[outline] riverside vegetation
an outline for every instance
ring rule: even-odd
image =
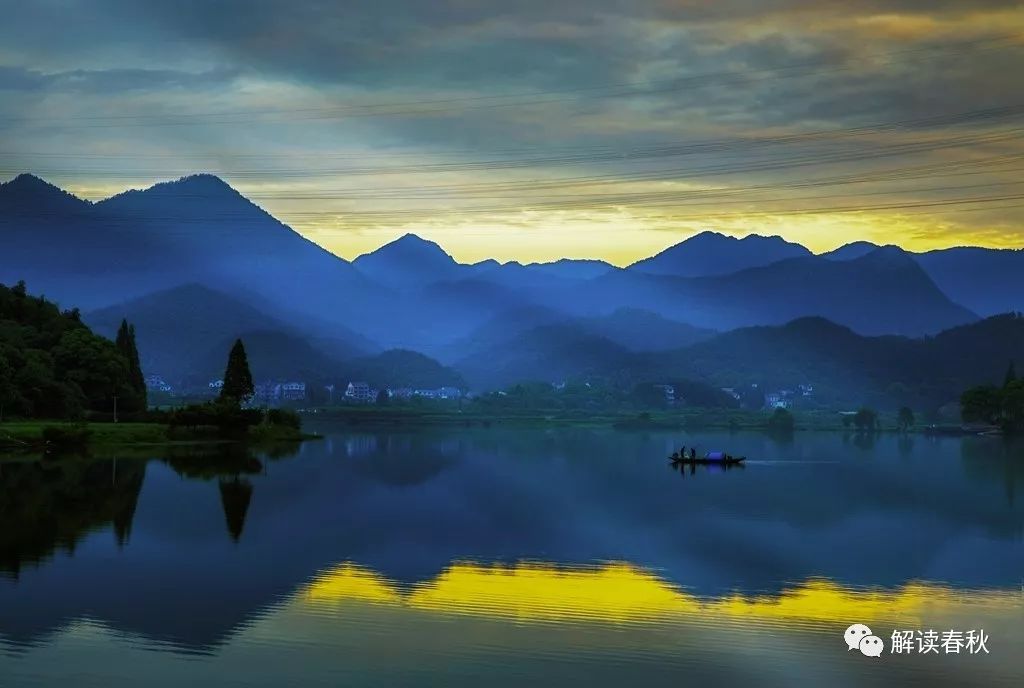
[[[144,444],[201,440],[258,441],[303,439],[299,416],[287,410],[243,408],[254,390],[243,343],[237,340],[229,355],[224,388],[216,401],[169,411],[147,410],[147,396],[133,326],[123,320],[114,342],[96,335],[82,322],[77,309],[63,311],[43,297],[30,296],[23,281],[10,288],[0,284],[0,447],[12,449],[45,447],[79,449],[98,444]]]

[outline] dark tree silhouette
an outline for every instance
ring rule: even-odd
[[[241,404],[252,397],[255,390],[244,346],[241,339],[237,339],[230,352],[224,376],[224,382],[219,399],[236,404]]]
[[[253,495],[253,485],[246,479],[236,476],[230,480],[220,479],[219,484],[222,506],[228,531],[231,538],[236,544],[240,539],[244,528],[247,512]]]
[[[128,362],[129,368],[129,384],[137,398],[135,406],[143,410],[146,406],[146,387],[136,343],[134,326],[123,319],[116,336],[115,343],[118,349]]]
[[[912,409],[904,405],[898,412],[898,424],[901,430],[906,431],[915,424],[915,418]]]
[[[865,432],[873,432],[877,429],[878,421],[877,413],[874,410],[867,407],[863,407],[859,409],[854,417],[854,424],[858,431]]]
[[[1004,378],[1004,387],[1008,386],[1013,382],[1017,380],[1014,361],[1011,360],[1009,364],[1006,372]]]

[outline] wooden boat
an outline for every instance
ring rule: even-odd
[[[743,456],[735,457],[722,452],[708,452],[705,456],[692,458],[675,454],[669,457],[669,462],[676,465],[733,465],[742,464],[747,457]]]

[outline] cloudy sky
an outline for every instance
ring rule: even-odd
[[[733,234],[779,234],[822,251],[859,238],[917,249],[963,244],[1024,247],[1024,5],[1004,0],[624,0],[481,2],[469,0],[278,1],[0,0],[0,179],[29,170],[90,200],[195,172],[213,172],[302,233],[348,259],[409,231],[434,239],[461,260],[599,257],[624,265],[706,228]]]

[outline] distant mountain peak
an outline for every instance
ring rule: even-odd
[[[148,188],[143,192],[178,191],[184,190],[210,195],[229,194],[235,196],[242,196],[237,191],[221,178],[211,173],[199,173],[185,176],[176,180],[158,183]]]
[[[742,238],[707,230],[690,237],[666,249],[654,256],[634,263],[628,269],[652,274],[688,277],[699,277],[725,274],[755,267],[760,267],[785,259],[811,256],[810,250],[800,244],[789,242],[777,235],[765,236],[752,233]]]
[[[877,266],[896,267],[912,267],[915,271],[919,271],[920,267],[910,254],[898,246],[889,244],[891,245],[880,246],[858,258],[853,259],[854,261]]]
[[[455,261],[440,245],[433,241],[425,239],[413,233],[407,233],[371,252],[358,257],[357,261],[366,259],[372,256],[399,255],[407,257],[436,259],[442,257],[447,262],[455,263]]]
[[[99,202],[99,206],[116,207],[126,202],[131,203],[148,199],[157,199],[169,201],[179,204],[186,200],[197,203],[224,202],[234,203],[241,201],[248,205],[256,206],[221,178],[209,173],[198,173],[181,177],[175,180],[160,182],[143,189],[129,189]]]
[[[359,256],[353,261],[353,265],[366,276],[391,287],[404,288],[423,285],[456,278],[462,266],[436,243],[413,234],[408,233],[384,245],[373,251]]]
[[[7,207],[14,206],[48,204],[56,203],[67,206],[80,206],[91,205],[88,201],[83,200],[47,181],[31,173],[22,173],[7,182],[0,184],[0,203]]]
[[[879,245],[873,243],[865,240],[857,240],[859,241],[850,242],[830,251],[821,254],[821,257],[831,260],[836,260],[840,261],[857,259],[879,248]]]
[[[15,188],[30,187],[41,187],[58,188],[39,177],[31,173],[20,173],[4,185]]]

